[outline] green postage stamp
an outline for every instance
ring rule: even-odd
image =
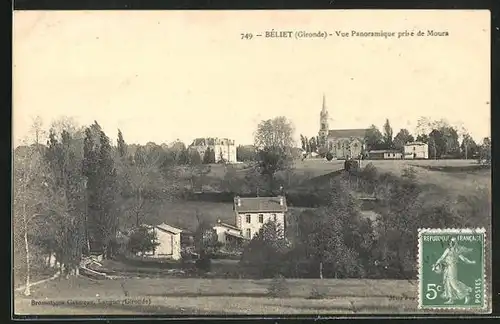
[[[486,309],[488,302],[486,296],[485,259],[485,229],[420,229],[418,237],[419,279],[419,309],[454,309],[471,310],[475,309],[482,310]]]

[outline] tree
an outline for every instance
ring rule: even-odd
[[[134,204],[131,210],[135,219],[135,226],[139,226],[142,222],[143,216],[143,211],[146,202],[145,195],[149,192],[149,196],[159,193],[164,187],[161,177],[161,167],[164,163],[165,153],[160,146],[154,144],[147,146],[139,146],[135,152],[132,160],[125,164],[125,169],[120,172],[125,178],[127,189],[133,197]]]
[[[386,119],[385,123],[383,129],[384,127],[383,141],[386,148],[387,149],[392,149],[393,147],[393,132],[392,128],[388,119]]]
[[[414,141],[414,139],[407,129],[401,129],[395,137],[393,142],[394,144],[394,148],[401,150],[403,149],[405,144],[409,143]]]
[[[50,212],[55,224],[55,245],[56,258],[66,271],[66,275],[77,274],[83,247],[86,240],[85,235],[85,190],[86,180],[83,176],[81,166],[82,160],[82,156],[77,153],[78,149],[73,146],[71,135],[68,131],[64,130],[62,132],[60,141],[57,140],[56,135],[52,129],[49,136],[48,146],[45,155],[50,171],[53,176],[51,182],[54,187],[58,197],[57,201],[53,205]]]
[[[333,181],[330,185],[331,193],[329,206],[322,207],[313,212],[307,211],[308,214],[313,213],[312,215],[305,215],[299,218],[299,239],[304,249],[305,257],[318,265],[318,277],[324,278],[324,265],[328,264],[334,277],[343,276],[348,276],[361,273],[363,268],[358,256],[368,250],[370,242],[367,242],[364,237],[372,231],[369,227],[362,230],[359,228],[363,228],[359,213],[359,207],[354,198],[350,193],[344,181]]]
[[[215,162],[215,151],[209,147],[205,150],[203,158],[203,164],[214,164]]]
[[[255,142],[255,146],[257,149],[270,148],[278,147],[284,150],[290,149],[295,146],[293,137],[294,131],[294,125],[285,117],[281,116],[273,119],[263,121],[258,125],[256,133],[254,138]]]
[[[220,242],[218,242],[217,235],[215,231],[208,222],[202,219],[202,214],[201,216],[197,210],[196,215],[198,221],[198,225],[196,230],[194,234],[194,244],[196,252],[199,256],[197,264],[200,269],[207,271],[211,270],[210,269],[211,258],[217,253],[221,246]]]
[[[282,260],[287,250],[287,245],[281,225],[271,220],[263,224],[263,225],[245,248],[240,261],[248,268],[250,268],[251,272],[261,278],[270,278],[280,273]]]
[[[43,128],[43,119],[39,116],[35,116],[32,121],[32,124],[30,128],[30,132],[33,137],[33,143],[37,145],[41,143],[44,138],[46,134],[45,130]]]
[[[118,130],[117,148],[119,156],[123,158],[124,157],[127,155],[127,150],[125,142],[123,138],[123,135],[120,129],[118,129]]]
[[[460,146],[461,152],[461,156],[465,159],[473,158],[475,154],[476,154],[478,150],[478,146],[470,135],[466,133],[467,134],[463,134],[462,139],[461,148]]]
[[[438,130],[434,129],[429,135],[428,146],[429,144],[429,156],[431,156],[435,159],[439,159],[442,155],[446,153],[446,141],[442,132]]]
[[[301,143],[301,147],[304,151],[305,152],[307,153],[307,143],[308,143],[307,139],[304,135],[300,134]]]
[[[490,137],[485,137],[483,140],[483,141],[480,148],[479,161],[481,163],[491,164],[491,141]]]
[[[383,143],[383,136],[382,134],[375,125],[371,125],[369,129],[367,131],[365,135],[365,140],[366,146],[368,151],[373,150],[380,148],[382,143]]]
[[[107,259],[112,256],[111,245],[112,241],[116,234],[118,223],[117,213],[115,209],[116,181],[116,171],[112,157],[112,153],[110,141],[97,122],[86,129],[83,168],[83,173],[87,178],[88,215],[89,231],[91,239],[91,246],[94,245],[95,250],[103,252]]]
[[[130,252],[134,254],[141,253],[143,254],[149,252],[154,252],[156,248],[160,243],[157,240],[157,234],[154,229],[150,230],[148,227],[141,226],[132,231],[128,243],[127,248]]]
[[[457,130],[453,127],[448,125],[445,125],[439,129],[443,136],[444,144],[444,150],[443,155],[447,155],[448,157],[459,158],[460,154],[460,146],[458,138],[458,134]]]
[[[259,150],[258,155],[259,162],[258,163],[258,168],[260,173],[266,180],[268,187],[269,192],[273,192],[275,186],[274,179],[275,181],[275,176],[278,171],[283,171],[289,169],[291,164],[291,159],[285,150],[278,147],[272,148],[270,147]]]
[[[317,148],[318,148],[317,144],[316,139],[315,137],[311,137],[309,140],[309,151],[312,152],[317,152]]]
[[[274,185],[273,181],[276,172],[290,168],[293,159],[292,150],[294,143],[293,137],[294,129],[293,125],[284,117],[277,117],[273,119],[262,121],[258,126],[255,136],[255,146],[258,150],[258,165],[260,173],[266,178],[269,186],[269,191],[272,192]]]
[[[31,264],[33,255],[31,251],[32,236],[34,227],[33,221],[38,217],[48,218],[45,212],[49,209],[48,190],[46,180],[48,173],[48,169],[43,158],[43,155],[37,144],[28,147],[24,154],[20,154],[19,150],[14,151],[13,176],[13,220],[14,230],[13,234],[14,242],[14,250],[17,250],[20,244],[24,245],[25,263],[26,267],[25,276],[25,289],[24,294],[28,297],[31,293],[30,288]],[[20,259],[16,256],[15,261]],[[35,233],[40,232],[35,230]]]
[[[252,145],[248,145],[244,146],[240,144],[237,148],[237,161],[245,162],[248,161],[255,161],[256,159],[256,150],[254,146]]]
[[[421,134],[416,137],[416,141],[419,142],[428,144],[429,140],[429,138],[427,134]]]

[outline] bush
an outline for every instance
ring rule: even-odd
[[[309,299],[322,299],[326,298],[327,294],[326,289],[325,289],[322,287],[313,287],[308,298]]]
[[[145,227],[140,227],[133,231],[128,242],[127,249],[130,252],[134,254],[140,253],[151,252],[155,250],[156,246],[158,246],[157,237],[155,232],[150,230]]]
[[[210,272],[211,268],[211,261],[210,257],[209,257],[205,255],[205,256],[200,257],[200,259],[196,260],[196,268],[204,272]]]
[[[276,275],[272,280],[268,288],[267,293],[268,297],[275,298],[285,298],[290,296],[290,290],[287,283],[285,278],[281,275]]]
[[[326,158],[329,162],[330,161],[333,159],[333,154],[329,152],[326,154]]]

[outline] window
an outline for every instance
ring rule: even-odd
[[[251,223],[251,216],[252,215],[248,214],[246,216],[246,223]]]
[[[275,220],[276,222],[277,218],[276,214],[272,214],[274,222]]]
[[[413,151],[415,151],[415,149],[417,148],[413,147]]]
[[[354,145],[354,148],[356,148],[358,147],[358,143],[354,143],[353,147]]]
[[[258,219],[259,223],[263,223],[263,214],[259,214]]]
[[[246,236],[247,238],[251,238],[251,229],[246,229]]]
[[[342,148],[341,147],[341,143],[338,143],[337,146],[338,149]]]

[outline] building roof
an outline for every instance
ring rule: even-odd
[[[405,146],[412,146],[417,145],[419,146],[426,145],[426,143],[420,142],[409,142],[411,143],[406,143]]]
[[[340,138],[349,138],[351,137],[364,138],[366,134],[367,130],[368,129],[337,129],[335,130],[329,130],[328,135],[329,137]]]
[[[401,151],[397,150],[372,150],[368,152],[369,154],[376,153],[402,153]]]
[[[236,227],[238,226],[228,224],[220,221],[219,219],[217,223],[215,226],[219,226],[224,227],[231,229],[235,229],[234,230],[240,231],[240,228]]]
[[[244,197],[246,198],[235,197],[234,202],[234,210],[240,213],[251,212],[283,212],[287,211],[287,207],[286,198],[283,196],[279,196],[277,197]],[[283,205],[280,204],[281,199],[283,199]],[[240,205],[238,205],[238,198],[240,201]]]
[[[169,232],[175,234],[179,234],[184,231],[183,230],[166,224],[164,223],[158,225],[155,227],[163,231]]]
[[[244,239],[250,240],[250,239],[240,234],[236,234],[231,232],[226,232],[225,235],[233,236],[234,237]]]

